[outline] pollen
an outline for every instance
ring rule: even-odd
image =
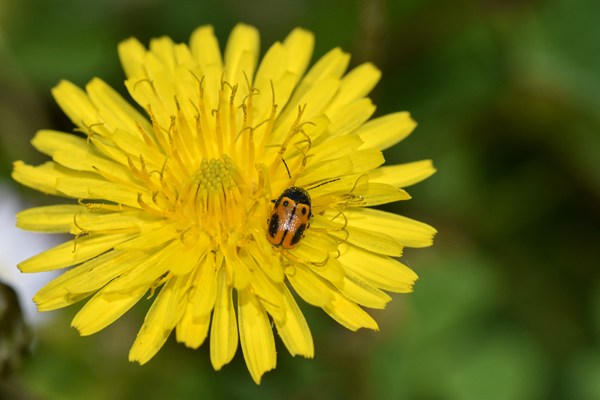
[[[212,193],[220,191],[227,192],[236,185],[233,179],[235,171],[235,167],[230,157],[225,155],[220,159],[208,159],[204,158],[201,163],[200,168],[195,172],[194,181],[198,188],[198,193]]]

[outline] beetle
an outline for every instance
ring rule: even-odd
[[[309,221],[312,216],[312,207],[311,198],[307,190],[300,187],[293,186],[284,190],[276,201],[274,199],[274,207],[268,220],[267,239],[272,245],[286,249],[292,249],[299,243],[304,236],[305,230],[310,226]]]

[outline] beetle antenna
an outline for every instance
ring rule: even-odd
[[[287,172],[288,177],[291,179],[291,174],[288,166],[284,158],[283,157],[281,158]]]
[[[330,183],[332,183],[341,179],[342,178],[336,178],[318,184],[314,186],[305,189],[308,190],[306,191],[312,190]]]

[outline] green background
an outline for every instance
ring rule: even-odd
[[[51,98],[49,89],[63,78],[82,85],[96,75],[124,93],[116,44],[131,35],[145,42],[163,34],[185,42],[195,26],[211,23],[223,46],[231,28],[238,22],[251,23],[261,30],[262,51],[299,25],[316,33],[315,59],[337,45],[353,54],[352,65],[371,60],[383,70],[383,79],[372,94],[379,115],[407,109],[420,124],[414,134],[384,155],[390,164],[432,158],[439,171],[430,179],[408,189],[414,199],[390,206],[394,211],[431,224],[440,230],[433,248],[406,251],[403,260],[421,276],[413,295],[396,295],[386,310],[372,313],[380,323],[381,332],[347,332],[319,310],[303,307],[315,339],[316,359],[292,358],[278,340],[278,367],[256,387],[247,372],[240,352],[220,373],[211,370],[207,343],[196,352],[170,341],[146,367],[128,363],[127,354],[150,301],[145,301],[112,326],[93,336],[81,338],[68,324],[80,305],[53,313],[53,321],[36,329],[34,345],[18,371],[4,378],[14,398],[51,399],[231,399],[600,399],[600,22],[600,3],[596,0],[489,0],[485,1],[405,0],[278,0],[173,1],[161,0],[88,1],[0,0],[0,180],[8,181],[12,161],[19,158],[35,164],[43,159],[28,143],[38,128],[73,129]],[[41,204],[52,200],[14,185],[28,201]]]

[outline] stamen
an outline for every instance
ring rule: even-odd
[[[142,194],[138,193],[137,197],[137,201],[141,208],[146,212],[152,215],[163,217],[165,216],[165,214],[159,210],[149,206],[142,198]]]
[[[193,165],[192,160],[197,159],[198,155],[196,146],[189,144],[195,143],[196,139],[193,135],[193,133],[188,124],[188,119],[180,105],[178,98],[174,96],[177,111],[176,120],[177,123],[174,129],[173,133],[176,140],[176,145],[184,165]]]
[[[156,149],[156,146],[154,142],[150,136],[143,128],[140,123],[136,121],[136,126],[145,143],[151,148]]]
[[[264,154],[264,149],[266,149],[270,139],[273,133],[273,129],[278,105],[277,107],[276,101],[274,85],[271,79],[270,81],[272,99],[271,112],[269,117],[267,120],[267,124],[265,128],[265,132],[260,143],[258,147],[259,152],[257,156],[260,160]]]
[[[164,129],[161,128],[155,116],[150,103],[146,107],[146,111],[150,117],[154,132],[154,134],[160,146],[164,152],[167,152],[169,147],[166,139],[164,133]]]
[[[233,139],[235,136],[237,131],[236,124],[236,118],[235,107],[234,102],[238,87],[237,84],[232,87],[232,86],[228,84],[226,85],[230,87],[231,91],[229,102],[229,133],[228,137],[230,150],[230,154],[235,154],[235,143]]]

